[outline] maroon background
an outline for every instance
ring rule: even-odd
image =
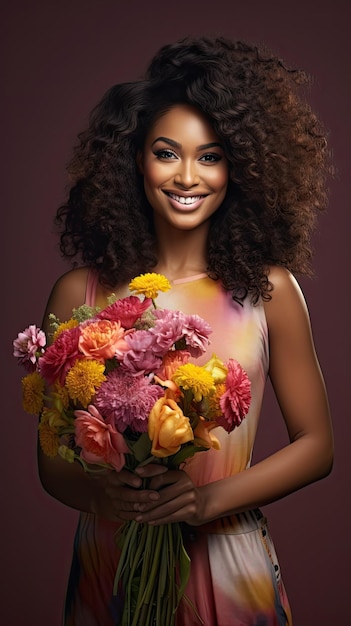
[[[329,211],[322,216],[315,240],[315,279],[301,281],[312,317],[316,345],[329,390],[335,428],[336,450],[335,469],[330,477],[264,509],[268,514],[297,626],[324,626],[347,624],[349,615],[349,581],[350,545],[347,515],[350,506],[349,467],[350,413],[348,399],[350,384],[349,376],[350,318],[347,303],[349,296],[350,175],[347,168],[350,136],[350,32],[346,11],[348,0],[334,0],[329,8],[321,8],[319,0],[290,2],[253,0],[247,3],[225,0],[156,2],[77,0],[54,2],[15,0],[3,10],[1,44],[5,61],[5,88],[3,96],[2,135],[3,160],[1,249],[3,330],[1,334],[2,354],[1,460],[5,462],[1,474],[2,501],[1,560],[1,621],[8,626],[30,623],[39,626],[59,626],[77,514],[47,496],[39,484],[36,467],[36,418],[23,415],[20,404],[20,380],[22,373],[11,356],[11,340],[29,323],[40,324],[44,306],[54,279],[68,268],[59,257],[56,239],[52,233],[52,217],[65,192],[65,166],[77,133],[85,124],[89,110],[111,84],[140,77],[151,55],[163,44],[186,34],[216,33],[268,44],[292,66],[302,66],[316,77],[310,99],[330,130],[330,138],[340,175],[333,183]],[[268,389],[255,455],[257,459],[287,442],[278,409]]]

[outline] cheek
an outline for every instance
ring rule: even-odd
[[[219,191],[224,190],[227,188],[229,179],[228,172],[227,168],[224,168],[220,170],[209,174],[208,181],[211,186],[215,189]]]
[[[146,160],[144,167],[144,186],[150,188],[157,187],[162,181],[165,177],[162,166],[156,162],[149,162]]]

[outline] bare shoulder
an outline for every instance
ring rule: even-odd
[[[287,269],[277,266],[272,266],[269,271],[268,278],[273,288],[270,294],[272,299],[264,303],[268,326],[272,326],[272,324],[288,324],[292,321],[305,320],[308,324],[309,318],[308,310],[305,299],[300,286],[296,278]]]
[[[84,303],[85,299],[87,279],[89,269],[86,267],[80,267],[67,272],[58,278],[51,291],[44,316],[44,326],[47,326],[47,317],[49,313],[54,313],[61,321],[65,321],[70,318],[73,309]]]

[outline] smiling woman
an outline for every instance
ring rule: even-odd
[[[160,116],[149,129],[143,149],[138,156],[139,169],[143,175],[145,193],[154,213],[154,222],[158,239],[167,236],[167,230],[176,229],[184,230],[200,228],[207,234],[210,218],[222,203],[226,193],[228,182],[228,163],[219,139],[207,118],[195,107],[184,104],[175,106]]]
[[[126,467],[93,478],[78,465],[58,458],[48,460],[39,448],[39,471],[43,487],[58,500],[81,511],[65,608],[64,626],[118,626],[126,603],[113,593],[114,574],[120,561],[114,537],[124,520],[147,528],[181,522],[192,571],[175,617],[177,626],[239,626],[244,625],[291,626],[292,618],[278,562],[265,517],[259,508],[327,475],[332,465],[333,443],[327,395],[313,342],[307,308],[293,273],[308,273],[311,254],[310,236],[317,211],[326,206],[326,178],[330,170],[325,130],[298,91],[309,79],[301,70],[291,71],[272,53],[238,41],[204,37],[187,39],[163,47],[152,60],[144,80],[112,86],[92,113],[88,129],[81,133],[69,167],[72,184],[67,201],[59,208],[56,220],[61,229],[61,250],[66,257],[80,256],[82,265],[59,278],[52,291],[44,317],[44,328],[50,332],[50,312],[64,322],[81,303],[105,308],[112,292],[117,299],[129,295],[130,280],[140,273],[159,272],[174,284],[158,296],[157,305],[166,311],[155,312],[153,331],[157,335],[160,318],[167,320],[173,310],[181,310],[192,321],[203,318],[200,329],[211,328],[211,354],[201,354],[198,363],[207,367],[209,397],[186,407],[201,423],[210,404],[220,425],[229,409],[237,412],[239,397],[223,387],[222,405],[216,394],[224,368],[228,380],[239,380],[248,414],[229,434],[218,427],[206,437],[208,449],[197,452],[181,469],[168,469],[156,461],[130,472]],[[289,444],[256,465],[250,466],[266,380],[270,376],[288,433]],[[160,372],[167,370],[169,378],[159,390],[164,405],[179,382],[169,363],[194,369],[192,350],[177,345],[163,357],[147,354],[135,362],[152,363],[151,369],[129,372],[129,379],[162,381]],[[114,386],[117,368],[109,376],[109,399],[114,403],[135,402],[134,385]],[[133,329],[128,328],[128,341],[133,343]],[[164,334],[172,331],[165,321]]]

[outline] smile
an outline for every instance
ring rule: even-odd
[[[166,192],[167,195],[174,200],[180,203],[180,204],[189,205],[193,204],[206,197],[205,195],[189,196],[180,196],[170,192]]]

